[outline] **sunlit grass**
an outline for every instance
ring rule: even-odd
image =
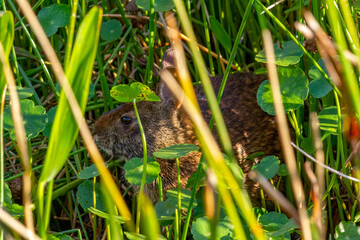
[[[226,218],[219,218],[223,212],[232,228],[231,233],[240,240],[250,236],[260,239],[271,233],[259,218],[264,214],[257,208],[253,209],[245,192],[239,190],[241,185],[223,160],[222,150],[231,160],[236,160],[218,104],[222,91],[215,97],[208,76],[224,74],[223,87],[231,70],[251,71],[269,74],[271,85],[276,74],[276,66],[270,67],[271,59],[265,64],[255,61],[256,54],[264,48],[263,30],[268,28],[272,35],[267,37],[268,47],[291,40],[300,48],[303,54],[293,68],[300,69],[309,80],[308,89],[314,81],[309,69],[316,68],[324,80],[320,88],[328,83],[333,89],[318,99],[310,90],[303,106],[288,112],[290,127],[295,129],[295,143],[328,166],[346,175],[359,176],[357,150],[360,109],[358,80],[360,59],[357,9],[353,2],[345,1],[324,1],[297,2],[292,6],[285,2],[237,1],[174,1],[175,7],[166,14],[156,12],[156,1],[150,1],[150,11],[127,11],[123,1],[73,2],[68,6],[71,14],[68,26],[60,28],[54,35],[46,37],[26,1],[19,0],[16,6],[11,0],[3,1],[0,10],[10,10],[0,16],[0,41],[2,45],[0,71],[1,112],[0,119],[1,144],[0,207],[10,208],[8,200],[15,205],[14,198],[9,200],[4,183],[20,177],[24,178],[22,202],[17,200],[24,208],[18,217],[29,231],[46,238],[50,232],[61,232],[67,230],[82,234],[85,239],[94,238],[122,239],[136,233],[155,239],[162,233],[170,240],[196,237],[199,204],[193,212],[193,201],[209,204],[197,195],[198,187],[193,189],[186,215],[179,204],[174,211],[173,222],[164,227],[151,202],[144,195],[131,199],[128,194],[120,195],[121,187],[113,181],[121,178],[118,161],[113,161],[106,166],[91,136],[91,126],[103,113],[116,107],[119,103],[110,96],[110,88],[121,83],[129,84],[134,81],[140,81],[156,89],[163,52],[171,45],[183,54],[177,59],[179,79],[186,96],[183,103],[198,130],[198,136],[206,161],[202,158],[200,167],[204,162],[217,179],[219,184],[212,191],[219,195],[213,211],[220,215],[207,218],[211,238],[216,239],[216,225]],[[296,161],[288,162],[291,154],[290,137],[283,137],[284,155],[291,177],[283,176],[289,189],[286,203],[297,207],[297,212],[291,211],[300,224],[298,232],[305,239],[333,237],[340,221],[356,229],[359,208],[355,183],[328,171],[323,171],[315,164],[306,164],[307,158],[295,151]],[[34,93],[28,98],[48,110],[57,105],[57,110],[49,139],[42,132],[30,141],[25,138],[24,126],[15,89],[15,85],[29,89]],[[100,181],[104,193],[92,192],[91,200],[95,208],[101,205],[95,201],[99,195],[103,200],[108,215],[96,215],[78,205],[77,189],[86,180],[79,177],[81,171],[94,163],[101,174],[90,178],[94,187]],[[219,147],[199,114],[192,84],[202,82],[213,116],[210,127],[215,123],[219,138]],[[119,19],[122,25],[122,36],[110,42],[99,38],[101,22],[109,19]],[[3,110],[11,102],[16,138],[11,140],[9,131],[3,129]],[[337,112],[329,117],[337,123],[330,132],[322,119],[318,124],[314,124],[317,115],[332,106]],[[230,49],[211,23],[214,18],[227,34],[231,43]],[[317,52],[308,49],[304,44],[304,39],[317,37]],[[10,227],[14,233],[24,237],[23,225],[15,221]],[[34,7],[36,13],[54,3],[37,1]],[[175,14],[173,26],[164,20],[167,14]],[[323,57],[327,69],[323,69],[317,61]],[[57,228],[63,220],[68,224],[65,230]],[[173,32],[176,37],[167,36],[177,25],[181,30]],[[202,169],[198,169],[195,181],[198,185]],[[309,11],[303,15],[303,7],[311,8],[312,18]],[[5,83],[11,95],[5,99]],[[181,98],[181,90],[175,87],[174,93]],[[325,218],[320,217],[319,205],[323,208]],[[309,147],[312,140],[321,149]],[[164,71],[167,81],[173,77]],[[286,240],[291,236],[286,232],[282,235]],[[179,193],[177,203],[184,202]],[[319,185],[320,189],[318,196],[315,189]],[[326,223],[320,228],[321,219]],[[275,207],[277,212],[285,211]],[[333,36],[331,41],[326,35]],[[1,232],[0,239],[5,239]]]

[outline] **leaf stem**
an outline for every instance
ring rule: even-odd
[[[181,211],[182,213],[181,208],[181,180],[180,169],[179,158],[176,158],[177,173],[178,187],[178,212],[179,216],[178,229],[181,229],[181,215],[182,217]],[[180,230],[178,234],[180,235]]]
[[[145,183],[146,179],[147,157],[147,148],[146,139],[144,131],[139,114],[137,108],[136,103],[136,99],[133,99],[134,110],[136,115],[137,120],[141,134],[142,141],[143,147],[143,171],[141,183],[140,187],[139,196],[144,192]],[[136,232],[139,233],[140,215],[141,206],[143,198],[138,198],[137,209],[136,228]]]

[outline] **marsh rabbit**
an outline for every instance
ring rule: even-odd
[[[262,110],[257,103],[256,97],[257,91],[266,76],[250,73],[237,73],[229,75],[227,83],[220,106],[238,161],[245,174],[244,184],[255,206],[260,204],[259,184],[247,178],[247,174],[255,163],[259,162],[261,158],[245,159],[254,153],[263,152],[267,155],[279,156],[281,152],[274,116],[269,115]],[[168,147],[175,144],[190,143],[198,145],[198,141],[189,117],[161,80],[158,93],[162,102],[138,102],[137,106],[147,140],[148,153],[149,157],[160,148]],[[120,158],[128,160],[134,157],[142,157],[143,152],[140,132],[132,103],[125,103],[100,117],[94,127],[94,133],[98,146],[112,159]],[[175,159],[169,160],[157,159],[160,165],[161,171],[160,175],[162,179],[164,193],[170,189],[177,188],[177,171]],[[181,186],[185,187],[190,176],[196,171],[201,153],[193,152],[184,157],[180,158],[181,178]],[[210,119],[210,113],[204,93],[200,85],[195,90],[203,116],[208,123]],[[144,187],[146,193],[154,202],[159,201],[158,190],[155,182]],[[216,94],[221,84],[222,75],[210,78]]]

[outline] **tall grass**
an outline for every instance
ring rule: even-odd
[[[296,231],[305,239],[321,239],[350,234],[350,228],[356,232],[359,213],[358,186],[352,179],[340,178],[334,171],[359,178],[357,146],[359,141],[360,107],[359,75],[360,45],[356,3],[344,0],[338,2],[313,0],[309,3],[301,1],[295,3],[251,0],[247,1],[174,1],[174,8],[169,12],[175,15],[175,24],[164,22],[163,13],[156,12],[156,0],[149,1],[150,11],[126,12],[123,1],[80,2],[74,1],[68,4],[70,16],[67,27],[60,27],[55,34],[46,37],[34,14],[57,2],[53,1],[39,1],[31,8],[26,1],[19,0],[16,5],[10,0],[1,3],[0,19],[0,91],[1,95],[0,120],[1,143],[0,206],[9,212],[21,222],[1,220],[8,228],[0,228],[0,240],[8,234],[24,236],[22,221],[29,232],[45,239],[53,232],[65,232],[73,237],[98,239],[102,238],[117,239],[146,237],[157,240],[162,232],[168,239],[195,238],[208,226],[209,238],[216,239],[221,232],[221,224],[227,224],[231,237],[264,239],[274,234],[261,218],[268,209],[253,208],[245,191],[239,190],[241,185],[235,175],[235,170],[226,165],[220,149],[199,113],[190,78],[196,83],[202,82],[213,116],[210,122],[210,129],[215,125],[220,140],[221,148],[233,162],[236,158],[218,105],[230,70],[251,71],[268,74],[274,93],[276,88],[276,66],[270,67],[274,62],[268,53],[274,43],[282,45],[291,39],[303,54],[292,67],[304,72],[309,82],[309,94],[303,105],[288,112],[288,121],[295,130],[295,143],[336,171],[322,170],[317,164],[307,164],[308,159],[296,150],[296,161],[291,161],[290,139],[286,130],[282,139],[290,176],[286,176],[287,200],[281,200],[279,206],[294,205],[291,211],[299,225]],[[120,83],[129,84],[134,81],[141,81],[154,89],[159,78],[158,69],[163,51],[172,44],[183,57],[178,59],[180,84],[185,91],[184,106],[195,125],[207,165],[218,181],[217,187],[213,190],[219,197],[212,207],[217,216],[207,216],[205,225],[199,226],[210,201],[200,198],[203,157],[197,171],[195,183],[186,211],[182,211],[183,193],[176,198],[178,205],[164,221],[149,200],[142,194],[132,200],[126,193],[120,194],[121,187],[113,180],[121,178],[120,161],[114,160],[106,165],[95,145],[87,124],[91,125],[104,113],[120,104],[110,97],[110,88]],[[23,96],[20,87],[31,93],[26,97],[46,110],[50,134],[41,131],[30,139],[25,132],[29,120],[26,115],[26,109],[19,109]],[[118,18],[122,24],[122,36],[110,41],[100,34],[101,22]],[[92,186],[88,200],[95,211],[84,207],[80,194],[80,188],[90,181]],[[216,98],[209,80],[209,75],[224,74],[221,90]],[[316,37],[318,52],[312,51],[304,45],[304,39]],[[2,127],[8,124],[5,108],[10,105],[14,129]],[[14,198],[19,193],[11,183],[22,176],[21,199]],[[255,57],[264,47],[266,41],[266,63],[255,61]],[[94,162],[99,172],[90,174],[87,180],[82,177]],[[279,238],[289,239],[293,229],[286,231],[279,226]],[[329,86],[332,90],[318,98],[313,92]],[[321,82],[314,89],[313,71],[318,71]],[[174,95],[181,95],[182,90],[173,82]],[[263,30],[268,28],[272,35],[262,39]],[[183,35],[173,32],[174,36],[166,35],[177,27]],[[57,106],[55,117],[51,117],[50,108]],[[163,71],[166,80],[172,82],[172,76]],[[95,190],[100,182],[103,189],[100,193]],[[12,198],[4,183],[11,186]],[[324,59],[326,68],[318,61],[320,57]],[[277,223],[281,217],[272,219],[272,223]],[[106,209],[98,211],[103,202]],[[277,214],[285,211],[276,207]],[[10,97],[5,97],[6,87]],[[304,13],[304,6],[311,10]]]

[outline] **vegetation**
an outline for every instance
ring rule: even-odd
[[[359,77],[360,47],[358,21],[359,1],[261,1],[155,0],[119,1],[32,1],[31,8],[27,1],[19,0],[15,3],[9,0],[0,2],[0,86],[1,97],[0,120],[1,144],[0,163],[0,239],[13,237],[52,239],[160,239],[297,239],[301,236],[305,239],[359,239],[359,186],[358,153],[360,105]],[[159,181],[159,165],[154,158],[179,158],[199,148],[192,145],[177,145],[162,149],[150,156],[144,147],[144,155],[126,162],[121,159],[104,162],[96,147],[90,131],[96,119],[122,102],[133,102],[135,110],[137,101],[159,101],[153,91],[159,78],[159,68],[164,51],[177,40],[168,37],[168,24],[173,30],[176,25],[164,20],[172,13],[176,16],[186,51],[186,64],[195,85],[202,82],[213,112],[210,128],[216,123],[226,158],[211,143],[208,129],[196,124],[206,159],[188,182],[189,189],[176,188],[166,193],[167,199],[153,206],[143,192],[145,183]],[[224,82],[231,71],[270,73],[258,90],[257,99],[260,106],[266,113],[275,114],[281,119],[282,115],[274,98],[281,97],[290,127],[294,132],[295,157],[293,162],[290,140],[283,139],[285,161],[280,161],[278,156],[263,156],[262,161],[254,167],[256,178],[262,185],[265,192],[280,188],[272,178],[283,179],[287,188],[285,200],[278,196],[274,209],[267,209],[263,198],[263,207],[252,208],[245,192],[239,190],[243,175],[240,169],[232,163],[233,155],[216,101],[221,100],[210,91],[208,75],[224,75]],[[124,168],[127,181],[140,187],[140,194],[133,198],[114,183],[120,176],[120,168]],[[204,180],[210,172],[203,169],[212,169],[217,181],[216,188]],[[285,137],[289,135],[289,130],[282,128]],[[190,99],[187,104],[190,110],[193,103]],[[273,187],[268,188],[267,179]],[[142,116],[136,115],[139,123]],[[143,144],[147,139],[143,133]]]

